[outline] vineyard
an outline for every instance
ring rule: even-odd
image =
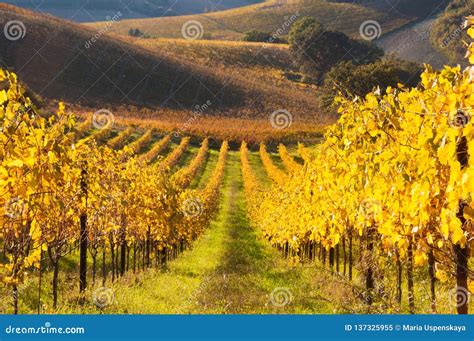
[[[283,133],[260,132],[258,144],[250,131],[236,133],[239,127],[223,128],[211,138],[202,131],[168,129],[152,120],[116,119],[108,110],[74,116],[62,103],[53,114],[37,108],[13,72],[0,70],[0,144],[0,313],[216,313],[471,313],[470,301],[474,288],[472,254],[474,227],[474,125],[471,114],[474,103],[474,68],[447,67],[437,72],[426,66],[420,87],[377,89],[363,98],[338,98],[340,119],[327,128],[321,143],[302,139],[299,144]],[[474,46],[468,52],[469,61],[474,65]],[[467,31],[474,38],[474,29]]]

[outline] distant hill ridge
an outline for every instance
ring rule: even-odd
[[[279,89],[257,81],[250,82],[243,76],[229,76],[212,68],[195,64],[172,56],[162,51],[150,52],[138,46],[130,44],[124,39],[111,38],[104,32],[93,44],[91,38],[97,33],[87,27],[6,4],[0,4],[0,24],[3,28],[9,21],[18,20],[22,22],[26,30],[24,38],[12,42],[4,34],[0,35],[0,52],[3,66],[13,69],[32,91],[47,99],[61,99],[71,103],[77,103],[90,106],[102,106],[128,104],[153,108],[166,108],[184,110],[193,110],[196,105],[201,105],[209,100],[213,103],[208,114],[216,113],[238,117],[263,117],[278,109],[284,108],[293,112],[297,115],[315,115],[320,111],[313,96],[298,96],[284,88]]]
[[[87,22],[102,21],[120,11],[125,19],[169,16],[202,13],[242,6],[258,2],[261,0],[222,0],[218,1],[210,0],[135,0],[131,1],[109,0],[44,0],[40,1],[24,0],[7,0],[5,2],[13,5],[47,13],[70,20],[78,22]]]
[[[137,28],[148,35],[160,38],[180,38],[183,25],[190,20],[199,21],[203,28],[203,35],[209,39],[224,39],[237,40],[242,38],[244,32],[256,29],[261,31],[274,32],[285,22],[286,18],[297,13],[302,16],[312,16],[330,28],[357,37],[362,23],[367,20],[373,20],[378,21],[384,34],[421,18],[434,11],[440,11],[448,0],[401,0],[359,1],[293,0],[268,0],[262,3],[228,10],[197,15],[128,20],[122,20],[112,28],[112,32],[126,35],[131,28]],[[104,23],[92,23],[91,27],[99,28]]]

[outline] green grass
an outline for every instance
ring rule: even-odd
[[[204,165],[190,185],[191,188],[200,188],[200,189],[204,188],[211,176],[217,163],[218,159],[219,151],[215,149],[209,149],[208,156]]]
[[[223,191],[220,213],[216,220],[211,224],[211,230],[219,233],[221,237],[221,250],[218,265],[213,272],[205,278],[197,294],[197,307],[194,313],[245,313],[302,313],[306,312],[319,313],[330,311],[330,306],[325,300],[312,298],[311,279],[308,272],[301,268],[291,268],[257,231],[251,227],[246,215],[243,194],[243,182],[240,170],[239,160],[240,155],[236,152],[230,152],[229,159]],[[283,288],[294,298],[289,304],[281,307],[274,306],[271,302],[272,292],[278,288]]]
[[[165,135],[163,134],[152,134],[152,138],[148,144],[140,151],[140,154],[145,154],[152,149],[155,144],[165,137]]]
[[[273,164],[284,173],[287,173],[287,171],[282,161],[278,152],[279,151],[268,150],[270,151],[268,151]]]
[[[293,158],[296,162],[302,165],[304,165],[304,161],[300,156],[298,152],[298,145],[296,144],[287,144],[286,147],[288,152]]]
[[[158,156],[160,160],[163,160],[167,158],[169,154],[171,154],[173,150],[179,146],[179,140],[178,142],[173,140],[171,140],[159,154]],[[158,161],[158,158],[154,160],[154,162]]]
[[[174,172],[188,165],[193,159],[197,154],[199,148],[194,146],[189,146],[181,156],[178,161],[176,165],[173,167],[171,171]]]
[[[130,144],[134,142],[143,136],[143,132],[138,131],[134,131],[128,138],[126,143],[129,144]]]
[[[262,186],[264,188],[270,188],[272,182],[268,176],[265,170],[262,162],[260,156],[258,149],[257,150],[249,153],[249,161],[252,168],[255,173],[256,177],[258,181]]]

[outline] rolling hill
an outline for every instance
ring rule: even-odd
[[[389,32],[419,18],[429,12],[443,7],[444,0],[438,1],[421,0],[367,1],[340,1],[334,2],[323,0],[269,0],[262,3],[223,11],[196,15],[129,20],[122,20],[112,26],[111,32],[126,35],[131,28],[137,28],[149,35],[161,38],[182,38],[182,26],[189,21],[197,21],[203,26],[203,35],[208,38],[237,40],[241,38],[244,32],[255,29],[270,32],[274,32],[281,28],[294,16],[312,16],[332,29],[344,32],[353,36],[358,36],[360,25],[367,20],[375,20],[381,25],[382,33]],[[98,29],[102,28],[105,23],[94,23],[89,25]]]
[[[377,40],[377,45],[383,49],[388,54],[394,54],[398,57],[407,60],[416,62],[420,64],[428,63],[435,68],[440,69],[445,65],[450,64],[449,60],[438,50],[433,46],[430,37],[434,24],[437,19],[430,17],[422,21],[407,25],[384,36]]]
[[[314,85],[302,83],[303,76],[293,62],[292,57],[287,44],[266,44],[249,42],[233,41],[199,40],[171,39],[139,39],[135,38],[128,41],[152,52],[165,51],[176,58],[184,58],[194,63],[208,67],[220,73],[233,77],[240,77],[244,74],[247,81],[251,81],[257,84],[273,85],[274,89],[284,89],[291,92],[293,96],[302,96],[316,99],[321,96],[321,91]]]
[[[468,36],[466,32],[463,28],[463,24],[467,16],[474,14],[474,0],[454,0],[439,17],[434,23],[431,32],[431,41],[433,45],[453,63],[457,63],[466,66],[465,51],[465,42],[468,41]]]
[[[376,0],[330,0],[331,2],[348,3],[354,3],[382,11],[390,11],[397,16],[403,16],[421,18],[429,17],[445,8],[452,0],[386,0],[382,1]]]
[[[202,40],[168,39],[129,39],[129,42],[154,52],[163,51],[178,58],[185,56],[186,60],[218,69],[227,70],[227,72],[239,71],[240,72],[249,72],[250,70],[263,71],[268,76],[272,77],[271,69],[276,72],[298,72],[297,68],[293,63],[287,44],[267,44],[250,42],[230,41]]]
[[[12,41],[1,35],[0,40],[0,52],[2,65],[15,71],[31,90],[46,99],[61,99],[70,103],[90,106],[129,105],[152,108],[166,108],[192,111],[197,106],[211,100],[212,104],[207,114],[219,113],[219,115],[246,118],[267,117],[274,111],[280,109],[290,110],[298,118],[309,117],[315,120],[324,119],[320,111],[316,96],[305,91],[294,91],[290,88],[277,87],[273,84],[268,84],[257,77],[234,74],[208,66],[183,60],[161,49],[146,49],[132,44],[126,39],[111,38],[103,32],[97,32],[80,25],[5,4],[0,4],[0,25],[4,26],[12,20],[22,21],[26,30],[25,38]]]
[[[83,22],[104,21],[108,17],[112,17],[120,10],[123,19],[156,17],[202,13],[221,10],[248,5],[261,0],[222,0],[217,2],[210,0],[131,0],[124,1],[116,0],[96,0],[92,1],[84,0],[44,0],[40,1],[24,0],[8,0],[4,2],[17,6],[46,13],[77,22]]]

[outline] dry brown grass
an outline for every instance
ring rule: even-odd
[[[302,76],[298,71],[289,52],[288,45],[284,44],[270,44],[233,41],[190,40],[182,39],[129,39],[128,41],[152,52],[164,51],[175,58],[183,58],[196,64],[208,67],[223,75],[237,79],[245,78],[246,83],[251,82],[267,86],[272,85],[276,91],[284,89],[287,93],[291,92],[290,97],[301,95],[306,99],[312,101],[314,105],[318,105],[317,99],[322,95],[316,86],[299,82]]]
[[[352,3],[336,3],[323,0],[270,0],[262,3],[229,10],[197,15],[190,15],[186,16],[123,20],[113,26],[111,30],[115,33],[126,35],[130,28],[138,28],[145,33],[158,37],[181,38],[181,29],[184,23],[191,20],[197,20],[203,25],[204,33],[214,39],[224,39],[237,40],[241,38],[244,32],[255,29],[271,32],[278,30],[285,21],[285,17],[291,16],[297,13],[303,16],[313,16],[332,29],[342,31],[351,35],[358,35],[359,27],[364,20],[370,19],[379,21],[386,32],[396,29],[411,20],[404,16],[397,16],[396,13],[379,10]],[[98,29],[102,28],[105,23],[92,23],[88,26]]]

